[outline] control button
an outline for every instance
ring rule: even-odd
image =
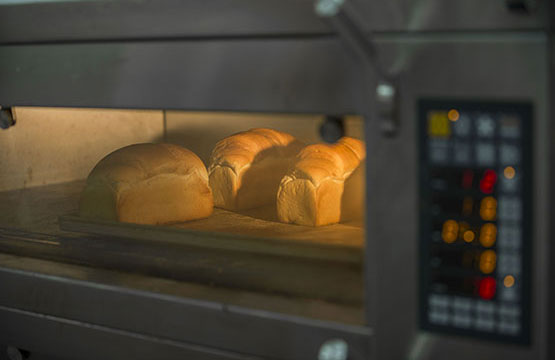
[[[521,265],[520,256],[517,254],[512,254],[504,252],[500,252],[498,258],[499,256],[498,263],[498,269],[501,274],[517,274],[517,275],[521,273]]]
[[[502,223],[499,225],[498,244],[497,246],[504,251],[509,250],[519,250],[521,246],[521,231],[520,226]]]
[[[498,309],[500,317],[502,318],[506,318],[511,320],[515,320],[519,318],[521,313],[521,311],[518,305],[510,304],[502,304]]]
[[[501,116],[500,123],[500,129],[499,133],[502,138],[515,139],[520,138],[520,119],[516,116],[509,115]]]
[[[454,300],[453,304],[453,308],[455,312],[464,313],[470,313],[471,307],[472,307],[472,303],[470,299],[468,299],[460,297],[455,297]]]
[[[494,315],[495,307],[493,303],[489,302],[482,301],[478,301],[476,305],[476,312],[479,318],[493,318]]]
[[[479,267],[481,272],[485,274],[489,274],[493,272],[495,270],[496,264],[496,255],[495,251],[491,250],[487,250],[482,252],[480,256]]]
[[[468,115],[463,114],[459,114],[459,115],[458,119],[454,122],[453,126],[455,135],[462,137],[466,137],[466,136],[470,135],[471,129],[471,120],[468,116]]]
[[[471,147],[469,144],[465,143],[456,143],[454,146],[453,150],[454,162],[458,164],[464,165],[469,164],[472,160]]]
[[[446,312],[440,312],[430,311],[428,315],[428,319],[430,323],[432,323],[440,325],[447,325],[449,321],[449,314]]]
[[[496,199],[490,196],[487,196],[481,200],[480,207],[480,215],[483,220],[490,221],[495,220],[496,216],[497,208],[497,203]]]
[[[506,220],[517,221],[521,220],[522,214],[522,209],[521,202],[520,198],[516,197],[508,196],[501,196],[499,199],[499,220]]]
[[[520,331],[520,323],[517,321],[500,321],[498,325],[498,328],[499,332],[503,334],[516,335],[521,332]]]
[[[448,220],[444,222],[442,229],[442,238],[444,242],[448,243],[452,243],[456,241],[458,236],[459,230],[459,225],[457,221],[453,220]]]
[[[440,139],[430,139],[429,146],[429,153],[430,161],[437,164],[443,164],[447,163],[448,159],[448,142],[444,140]]]
[[[428,135],[431,137],[449,137],[451,134],[450,121],[448,120],[447,111],[432,111],[428,113]]]
[[[481,115],[476,121],[477,133],[479,137],[492,137],[494,136],[495,128],[495,121],[488,115]]]
[[[452,322],[453,326],[461,328],[468,328],[470,327],[472,323],[472,319],[470,315],[468,314],[461,314],[455,313],[452,319]]]
[[[485,143],[480,143],[476,145],[475,153],[476,151],[476,160],[479,165],[486,166],[493,166],[496,160],[495,153],[495,148],[493,144]]]
[[[486,331],[490,332],[494,331],[495,327],[495,322],[493,318],[477,318],[474,323],[476,329],[482,331]]]
[[[500,188],[502,192],[510,193],[514,193],[518,191],[518,187],[520,182],[520,177],[515,171],[513,167],[509,166],[504,169],[504,174],[505,175],[500,178]],[[507,177],[507,172],[511,173],[511,177]],[[506,170],[508,169],[512,169],[512,171],[510,170]]]
[[[520,151],[518,147],[514,145],[501,145],[500,148],[500,160],[501,164],[506,165],[515,165],[520,163]]]
[[[514,287],[501,287],[500,292],[500,299],[504,301],[513,302],[514,302],[518,301],[519,297],[518,295],[517,286],[512,286]]]
[[[449,299],[446,295],[431,294],[428,299],[429,305],[430,307],[434,307],[443,308],[447,309],[449,304]]]
[[[479,241],[482,246],[488,248],[494,245],[496,241],[497,231],[497,230],[496,226],[492,223],[485,223],[480,229],[480,234]]]

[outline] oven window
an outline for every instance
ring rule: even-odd
[[[27,269],[23,263],[11,266],[47,273],[56,267],[65,266],[64,276],[186,297],[250,307],[296,315],[356,324],[364,324],[363,283],[365,152],[361,117],[352,116],[328,118],[321,115],[277,114],[100,109],[43,108],[14,107],[17,125],[0,132],[1,153],[0,192],[0,256],[18,255],[40,268]]]

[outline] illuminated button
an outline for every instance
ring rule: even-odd
[[[483,198],[480,205],[480,215],[483,220],[490,221],[495,219],[497,210],[497,203],[496,199],[490,196]]]
[[[454,220],[448,220],[444,222],[442,230],[442,238],[444,242],[448,243],[452,243],[456,241],[458,236],[459,228],[459,224]]]
[[[485,250],[480,256],[479,267],[481,272],[485,274],[489,274],[493,272],[495,270],[496,264],[496,253],[492,250]]]
[[[503,282],[504,286],[508,288],[513,287],[515,283],[515,279],[512,275],[508,275],[504,277]]]
[[[479,241],[481,245],[485,247],[489,247],[493,246],[496,241],[497,231],[497,229],[495,225],[491,223],[486,223],[481,227],[480,232],[480,236]]]
[[[490,277],[486,277],[482,279],[481,278],[479,285],[479,296],[484,299],[486,300],[490,300],[495,296],[496,288],[496,282],[494,278]]]
[[[459,112],[455,109],[450,109],[447,115],[449,120],[454,122],[458,120],[459,118]]]
[[[481,191],[486,194],[491,194],[497,181],[497,175],[494,170],[489,169],[484,172],[484,173],[479,185]]]
[[[443,111],[433,111],[428,113],[428,135],[431,137],[448,137],[451,135],[451,131],[447,112]]]
[[[515,176],[516,172],[514,168],[515,167],[510,166],[506,166],[508,167],[505,167],[503,173],[505,178],[508,179],[513,179]]]
[[[468,243],[470,243],[475,239],[475,235],[473,231],[472,230],[468,230],[464,232],[463,237],[464,241]]]

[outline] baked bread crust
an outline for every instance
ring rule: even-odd
[[[262,128],[256,128],[232,135],[219,141],[214,148],[210,159],[209,174],[209,181],[214,197],[215,206],[230,210],[248,209],[275,203],[275,196],[281,179],[293,163],[296,155],[304,145],[289,134],[275,130]]]
[[[213,210],[213,200],[206,168],[201,160],[191,151],[176,145],[166,144],[135,144],[117,150],[106,156],[96,165],[87,178],[87,184],[82,194],[79,205],[79,212],[81,217],[145,224],[161,224],[179,222],[201,218],[209,216]]]
[[[334,144],[316,144],[305,147],[299,154],[293,168],[282,178],[277,194],[277,212],[279,220],[286,223],[315,226],[330,224],[362,217],[364,192],[364,180],[359,178],[364,178],[364,170],[361,165],[362,161],[365,157],[365,146],[362,141],[349,137],[344,137]]]

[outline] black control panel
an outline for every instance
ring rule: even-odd
[[[429,331],[464,335],[498,341],[527,344],[530,340],[530,277],[532,237],[531,226],[532,212],[532,105],[524,103],[500,103],[440,100],[421,100],[419,104],[420,189],[420,327]]]

